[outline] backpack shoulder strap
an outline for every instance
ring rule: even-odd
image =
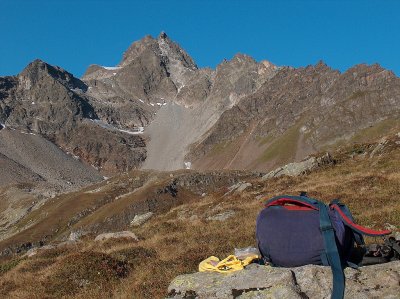
[[[330,207],[338,212],[338,214],[341,218],[344,224],[350,228],[355,232],[359,234],[376,237],[379,236],[383,236],[391,234],[391,231],[387,230],[378,231],[356,224],[352,218],[347,215],[346,214],[340,207],[337,203],[333,202],[335,203],[330,204]]]
[[[347,218],[349,218],[354,224],[355,222],[355,221],[348,207],[344,204],[339,201],[339,199],[334,199],[330,204],[329,206],[331,206],[335,204],[337,205]],[[365,247],[365,242],[362,234],[352,229],[354,240],[358,246]]]
[[[345,278],[341,261],[338,251],[336,243],[334,230],[332,224],[328,211],[328,207],[323,203],[319,202],[320,227],[323,238],[325,250],[326,258],[331,268],[333,277],[333,288],[331,296],[331,299],[341,299],[344,297],[345,283]]]

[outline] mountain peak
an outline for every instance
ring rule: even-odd
[[[161,31],[158,37],[158,39],[164,39],[168,38],[168,36],[165,31]]]
[[[49,73],[49,68],[51,68],[52,67],[40,59],[36,59],[30,63],[22,70],[18,76],[20,80],[20,82],[24,81],[26,86],[31,86],[31,84],[36,82],[38,81]]]
[[[321,59],[316,63],[316,67],[325,67],[328,65]]]
[[[21,74],[25,72],[27,72],[35,70],[44,70],[46,69],[48,64],[42,60],[37,58],[31,62],[22,70]]]
[[[70,73],[62,68],[57,66],[53,66],[47,63],[40,59],[36,59],[28,64],[18,76],[20,82],[28,90],[32,85],[46,77],[51,78],[56,81],[71,89],[78,88],[86,91],[86,86],[83,82],[76,78]]]
[[[119,65],[124,66],[130,63],[137,57],[141,55],[147,49],[154,49],[156,48],[157,40],[155,39],[150,35],[147,35],[141,39],[137,41],[134,41],[124,53],[123,56],[122,60]]]

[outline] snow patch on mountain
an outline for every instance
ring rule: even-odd
[[[122,68],[118,66],[112,67],[103,66],[101,67],[107,70],[118,70]]]
[[[139,135],[144,133],[144,127],[136,127],[132,130],[129,130],[118,128],[103,121],[96,119],[92,120],[91,118],[90,122],[91,121],[103,128],[110,130],[123,132],[124,133],[132,135]]]

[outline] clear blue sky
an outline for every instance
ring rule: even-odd
[[[192,56],[198,65],[214,67],[225,58],[229,59],[237,52],[248,54],[259,60],[266,59],[278,65],[304,66],[315,63],[321,59],[334,68],[344,71],[356,63],[378,63],[400,75],[400,1],[349,1],[299,1],[227,1],[206,1],[172,1],[72,0],[0,0],[0,76],[17,74],[32,60],[39,58],[49,63],[63,67],[77,76],[81,76],[89,64],[116,65],[130,44],[148,34],[156,36],[163,30]]]

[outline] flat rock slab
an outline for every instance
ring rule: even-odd
[[[295,268],[276,268],[252,264],[244,270],[228,274],[223,274],[211,272],[201,272],[178,276],[171,283],[168,289],[170,299],[210,298],[270,298],[308,298],[329,299],[331,295],[332,275],[329,267],[311,265]],[[349,268],[345,270],[346,282],[345,298],[382,298],[391,299],[400,298],[400,261],[363,267],[357,270]]]

